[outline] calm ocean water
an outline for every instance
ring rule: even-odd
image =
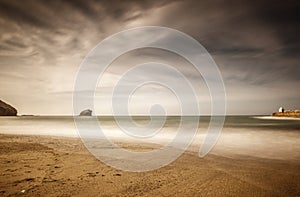
[[[262,119],[251,116],[227,116],[220,136],[217,143],[212,150],[213,154],[229,155],[236,154],[275,159],[290,160],[300,162],[300,120],[270,119]],[[76,137],[80,136],[76,128],[73,117],[69,116],[22,116],[18,117],[0,117],[0,133],[5,134],[42,135]],[[132,122],[126,117],[118,117],[119,123],[117,124],[113,117],[98,117],[98,121],[102,131],[105,133],[106,137],[124,140],[128,141],[132,140],[132,136],[120,129],[119,125],[126,125],[129,131],[134,131],[136,124],[145,128],[144,133],[149,134],[148,131],[154,135],[149,138],[146,138],[146,142],[155,143],[165,145],[171,142],[176,134],[177,129],[180,124],[180,117],[167,117],[163,123],[162,129],[158,129],[157,132],[152,132],[151,129],[146,129],[149,124],[150,117],[134,117],[134,124],[127,124]],[[198,128],[194,129],[197,133],[190,147],[191,151],[198,152],[207,134],[207,129],[210,121],[210,117],[200,117]],[[93,133],[96,129],[92,127],[93,121],[97,119],[96,117],[76,117],[84,131]],[[188,117],[185,121],[188,127],[190,123],[193,128],[193,121],[196,117]],[[160,127],[162,120],[166,117],[155,117],[153,122],[159,122],[156,126]],[[145,139],[137,139],[134,135],[133,139],[140,143],[145,142]],[[186,132],[191,132],[189,128],[183,131]],[[135,131],[136,134],[140,131]]]
[[[0,117],[0,133],[7,134],[43,135],[66,136],[77,136],[77,132],[73,117],[71,116],[20,116],[16,117]],[[226,116],[223,128],[223,132],[230,131],[241,131],[245,132],[260,131],[260,132],[267,131],[273,131],[300,132],[300,120],[270,119],[260,119],[253,116]],[[114,118],[109,116],[97,117],[100,126],[106,129],[119,129]],[[166,118],[163,127],[169,129],[169,131],[176,131],[176,129],[179,125],[181,120],[180,117],[171,116]],[[138,125],[147,127],[151,117],[143,116],[132,117],[133,119]],[[206,131],[210,121],[210,117],[206,116],[200,117],[199,124],[199,131]],[[76,117],[88,127],[90,123],[95,120],[89,117]],[[122,123],[130,121],[127,117],[118,117],[118,120]],[[154,117],[158,120],[163,119],[162,117]]]

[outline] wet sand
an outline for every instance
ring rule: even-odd
[[[199,158],[195,152],[187,152],[171,164],[157,170],[139,173],[127,172],[112,168],[99,161],[88,152],[79,139],[73,138],[42,136],[0,135],[0,196],[17,196],[21,195],[28,196],[300,196],[300,162],[296,159],[274,159],[243,155],[229,154],[222,155],[215,151],[203,158]],[[123,147],[139,150],[143,148],[133,144],[122,143]]]

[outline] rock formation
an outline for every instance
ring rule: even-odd
[[[92,116],[92,111],[93,110],[87,109],[83,111],[78,115],[81,116]]]
[[[17,110],[15,108],[8,104],[0,100],[0,116],[16,116],[17,114]]]

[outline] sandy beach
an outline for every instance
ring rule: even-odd
[[[21,195],[28,196],[300,196],[300,162],[294,159],[288,160],[272,159],[234,154],[222,156],[215,151],[203,158],[199,158],[196,153],[188,151],[171,164],[154,171],[138,173],[121,171],[108,166],[98,160],[87,151],[79,138],[19,135],[8,135],[0,134],[0,196],[17,196]],[[143,151],[141,145],[122,143],[122,147]]]

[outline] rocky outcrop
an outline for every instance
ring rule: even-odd
[[[276,112],[272,114],[272,116],[281,117],[293,117],[300,118],[300,110],[287,110],[283,112]]]
[[[92,111],[93,110],[87,109],[83,111],[78,115],[81,116],[92,116]]]
[[[0,116],[16,116],[17,114],[17,110],[15,108],[8,104],[0,100]]]

